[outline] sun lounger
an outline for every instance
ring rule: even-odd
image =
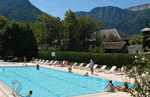
[[[44,61],[46,60],[42,60],[42,61],[37,64],[40,64],[44,63]]]
[[[51,60],[48,64],[48,65],[52,65],[52,64],[54,60]]]
[[[83,63],[82,63],[78,66],[74,66],[74,69],[79,69],[85,64]]]
[[[85,70],[89,68],[90,64],[85,65],[87,66],[83,66],[79,69],[81,70]]]
[[[94,64],[93,69],[94,70],[97,68],[98,64]],[[90,67],[86,70],[90,71]]]
[[[29,62],[34,63],[36,63],[38,59],[33,60],[29,61]]]
[[[100,72],[104,71],[107,66],[105,65],[104,65],[100,68],[95,70],[95,72]]]
[[[51,64],[53,65],[57,65],[55,64],[59,61],[55,61],[55,62]]]
[[[40,59],[37,63],[38,64],[39,64],[45,60]]]
[[[44,62],[40,62],[40,64],[44,64],[48,62],[48,60],[44,61],[46,62],[42,61]]]
[[[48,65],[50,66],[56,63],[58,61],[55,61],[51,63]]]
[[[75,62],[72,66],[73,69],[76,65],[77,67],[77,62]]]
[[[49,60],[47,60],[42,64],[47,64]]]
[[[41,59],[36,62],[37,63],[38,63],[42,61],[42,59]]]
[[[120,70],[121,71],[116,71],[115,74],[117,75],[121,75],[125,74],[125,68],[122,66]]]
[[[110,73],[113,73],[116,68],[116,66],[112,66],[112,68],[111,69],[107,71],[107,70],[103,72],[108,74]]]
[[[39,60],[37,59],[36,59],[32,62],[35,63]]]
[[[63,61],[63,64],[65,64],[65,61]]]
[[[67,60],[64,65],[63,63],[63,66],[67,66],[68,62]]]
[[[60,63],[58,67],[66,67],[68,63],[68,61],[66,61],[65,63],[66,64]]]
[[[49,62],[45,63],[45,65],[48,65],[53,63],[53,60],[52,60]]]

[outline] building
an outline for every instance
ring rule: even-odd
[[[127,46],[129,46],[129,40],[133,39],[132,38],[131,36],[120,31],[116,29],[106,29],[108,30],[103,30],[95,32],[91,35],[91,37],[90,41],[96,41],[96,38],[103,37],[105,36],[106,38],[110,37],[108,36],[111,35],[111,34],[117,37],[119,37],[117,38],[122,41],[118,42],[104,42],[104,46],[106,49],[106,53],[128,53],[126,45]]]
[[[141,44],[137,44],[133,45],[127,46],[128,52],[128,54],[142,54],[143,52],[143,45]]]

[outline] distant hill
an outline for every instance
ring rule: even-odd
[[[24,21],[29,20],[31,22],[36,22],[37,18],[37,15],[41,15],[43,12],[30,3],[29,0],[0,0],[0,15],[4,16],[10,20],[8,21],[12,21],[14,19],[17,21],[21,21],[26,22]]]
[[[150,21],[150,14],[149,16],[150,10],[150,4],[143,4],[145,5],[134,6],[136,7],[131,7],[124,9],[122,9],[118,7],[109,6],[105,7],[97,7],[93,8],[90,12],[81,11],[75,12],[75,13],[77,17],[86,15],[91,17],[96,20],[103,20],[105,24],[106,27],[103,29],[110,29],[114,28],[130,35],[135,34],[139,34],[141,29],[145,28],[145,21],[148,20]],[[37,15],[41,15],[43,12],[30,3],[29,0],[0,0],[0,15],[7,17],[9,20],[10,22],[13,18],[14,19],[19,22],[19,21],[23,21],[24,23],[27,19],[28,20],[31,22],[35,23],[37,19]]]
[[[150,8],[150,3],[148,4],[146,4],[137,6],[126,8],[126,10],[135,11],[139,11],[143,10],[148,9]]]
[[[150,10],[148,7],[145,7],[145,9],[140,9],[144,6],[145,5],[141,5],[140,4],[139,9],[140,10],[142,11],[131,11],[132,10],[131,8],[135,9],[133,8],[135,7],[128,8],[130,9],[126,8],[128,9],[123,9],[116,7],[111,6],[103,7],[98,7],[94,8],[89,12],[80,11],[76,12],[75,13],[77,17],[86,15],[89,16],[90,16],[97,21],[98,20],[102,20],[105,24],[105,28],[103,29],[110,29],[115,28],[121,31],[130,35],[137,34],[139,34],[142,29],[146,27],[145,24],[146,20],[150,20],[150,14],[149,16]],[[135,8],[138,7],[137,5]],[[147,6],[146,3],[145,6]],[[142,6],[141,8],[140,7],[141,6]]]

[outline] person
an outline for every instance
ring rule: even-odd
[[[125,81],[124,86],[125,87],[123,87],[119,85],[115,86],[115,88],[119,91],[127,92],[128,86],[128,85]]]
[[[93,68],[94,62],[91,58],[90,63],[91,74],[93,74]]]
[[[33,64],[35,60],[35,59],[33,56],[32,61]]]
[[[69,66],[68,71],[69,72],[71,73],[72,71],[72,66]]]
[[[106,93],[107,92],[114,92],[115,88],[111,80],[109,80],[109,83],[104,89]],[[109,86],[109,89],[107,90],[105,90],[108,86]]]
[[[24,61],[23,65],[27,65],[26,62],[27,60],[25,55],[24,60]]]
[[[33,91],[31,90],[30,90],[27,96],[28,97],[30,97],[32,95]]]
[[[88,72],[83,76],[89,76],[88,73]]]
[[[2,70],[5,71],[5,69]]]
[[[121,72],[121,68],[117,68],[119,69],[115,72],[118,73],[116,72]]]
[[[62,67],[63,66],[63,62],[62,61],[59,65],[59,67]]]
[[[39,70],[39,66],[40,67],[37,63],[36,69]]]

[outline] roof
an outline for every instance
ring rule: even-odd
[[[109,35],[112,34],[122,40],[130,40],[133,38],[131,36],[120,31],[115,29],[109,29],[105,30],[101,30],[100,32],[98,31],[93,33],[91,38],[94,40],[96,40],[94,38],[97,32],[97,36],[100,37],[104,36],[105,35],[107,39]]]
[[[150,32],[150,28],[146,27],[146,28],[143,29],[139,32]]]
[[[127,43],[124,41],[120,42],[104,42],[104,47],[106,47],[106,49],[122,49],[122,47]]]

